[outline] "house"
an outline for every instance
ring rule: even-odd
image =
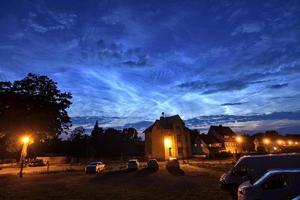
[[[208,156],[219,153],[219,152],[224,150],[222,143],[217,140],[213,135],[203,134],[199,134],[201,135],[198,135],[195,141],[193,148],[193,154],[195,155],[204,154]]]
[[[242,151],[242,147],[240,143],[238,142],[236,133],[234,133],[230,127],[220,125],[218,126],[211,126],[208,132],[208,135],[212,136],[218,140],[222,145],[224,147],[224,151],[232,153],[239,153]]]
[[[181,158],[187,158],[192,156],[192,151],[190,135],[190,131],[185,125],[183,121],[179,115],[169,116],[167,117],[163,115],[159,119],[154,122],[151,126],[144,130],[145,138],[145,153],[148,158],[155,158],[161,160],[166,160],[172,157]]]
[[[300,150],[300,136],[298,135],[286,135],[284,136],[275,131],[267,131],[264,133],[258,133],[254,135],[254,141],[255,151],[262,152],[272,153],[287,152],[299,152]]]

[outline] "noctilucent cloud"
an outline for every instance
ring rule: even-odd
[[[47,75],[58,83],[60,89],[73,93],[73,104],[69,110],[70,116],[100,116],[129,118],[143,120],[153,120],[160,116],[162,111],[170,115],[179,113],[183,119],[191,119],[200,116],[230,115],[234,116],[261,115],[282,112],[286,113],[300,111],[300,0],[242,1],[201,1],[197,0],[183,1],[130,0],[110,1],[51,1],[0,1],[0,81],[11,81],[25,77],[28,72]],[[289,120],[284,117],[272,122],[270,128],[276,128],[292,126],[300,128],[300,117],[298,112],[297,119]],[[257,124],[262,127],[264,120],[247,124],[247,130],[254,130]],[[299,132],[297,128],[289,132]]]

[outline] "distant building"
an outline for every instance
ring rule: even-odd
[[[224,126],[221,125],[217,126],[211,126],[208,132],[208,135],[214,136],[219,142],[221,142],[226,152],[236,153],[240,153],[242,150],[241,146],[237,141],[237,136],[235,132],[233,132],[231,128]]]
[[[162,160],[170,159],[171,157],[182,158],[192,157],[192,151],[190,135],[190,131],[185,125],[183,121],[178,114],[177,115],[167,117],[163,116],[159,118],[161,119],[156,120],[153,124],[144,131],[145,135],[145,153],[148,158],[154,158]]]
[[[217,140],[214,136],[206,134],[200,134],[196,139],[193,148],[193,154],[195,155],[204,154],[209,156],[210,155],[216,154],[224,150],[223,145],[220,141]]]
[[[274,131],[266,131],[266,133],[259,133],[254,136],[254,141],[255,151],[262,152],[272,153],[287,152],[299,152],[300,150],[300,135],[280,135],[278,132]]]

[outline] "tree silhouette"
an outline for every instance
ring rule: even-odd
[[[77,127],[72,131],[71,136],[69,140],[70,140],[70,155],[72,155],[76,157],[78,162],[80,157],[86,157],[86,150],[88,138],[88,136],[83,133],[85,133],[85,129],[81,126],[80,126],[78,127]]]
[[[98,126],[98,121],[96,121],[96,122],[93,129],[91,133],[89,151],[90,156],[93,157],[100,157],[102,154],[101,149],[103,145],[103,142],[101,138],[104,132],[103,128]]]
[[[70,106],[72,97],[70,93],[62,92],[57,88],[57,83],[56,83],[46,76],[40,76],[29,73],[24,79],[13,82],[0,82],[0,136],[14,137],[28,132],[38,139],[52,138],[60,134],[71,125],[71,122],[66,109]]]

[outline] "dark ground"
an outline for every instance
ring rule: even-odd
[[[26,174],[21,178],[14,174],[8,174],[0,175],[0,199],[63,199],[119,199],[145,199],[157,199],[161,200],[166,199],[232,199],[228,192],[222,191],[219,187],[218,181],[221,174],[229,168],[229,165],[222,164],[204,165],[199,167],[187,165],[182,165],[180,171],[167,171],[163,165],[158,172],[153,172],[143,169],[134,172],[130,172],[125,170],[95,175],[96,174],[87,175],[82,171],[58,172],[47,174],[36,173]]]

